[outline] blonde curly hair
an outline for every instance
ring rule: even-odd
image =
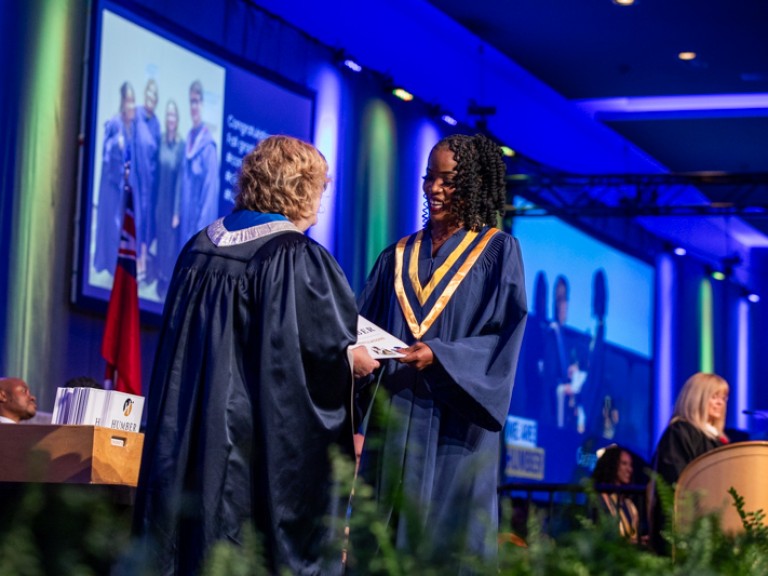
[[[323,155],[311,144],[289,136],[275,135],[262,140],[243,160],[237,184],[238,191],[235,200],[235,210],[243,209],[268,213],[280,213],[293,222],[312,216],[313,201],[322,193],[329,181],[327,174],[328,165]]]

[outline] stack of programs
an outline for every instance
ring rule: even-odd
[[[133,432],[139,432],[144,403],[144,397],[117,391],[83,387],[70,388],[58,387],[52,417],[52,424],[89,425],[98,426]]]

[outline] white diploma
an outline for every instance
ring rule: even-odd
[[[404,357],[403,353],[399,352],[399,349],[408,347],[408,345],[360,315],[358,315],[358,338],[356,344],[352,347],[365,346],[372,358],[377,359],[399,358]]]

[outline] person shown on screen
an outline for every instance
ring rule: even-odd
[[[0,424],[17,424],[22,421],[31,419],[37,414],[37,401],[35,396],[31,394],[30,390],[26,382],[20,378],[10,377],[0,377]]]
[[[334,498],[328,449],[334,445],[353,458],[350,410],[352,381],[347,349],[357,339],[357,311],[353,294],[339,265],[325,249],[302,233],[317,221],[321,196],[328,181],[326,160],[314,146],[287,136],[268,137],[243,159],[234,212],[196,234],[180,253],[168,293],[148,398],[146,434],[134,515],[134,531],[147,537],[152,565],[147,573],[194,575],[215,541],[242,543],[244,523],[252,523],[263,539],[266,566],[271,574],[340,574],[341,554],[324,558],[340,526],[328,521],[346,510]],[[360,346],[351,351],[354,374],[364,377],[380,365]]]
[[[463,553],[489,558],[496,554],[498,460],[502,427],[506,421],[527,314],[523,267],[518,240],[493,227],[505,203],[505,166],[499,146],[485,136],[452,135],[438,142],[430,153],[423,186],[429,216],[425,228],[385,249],[377,260],[360,299],[360,314],[409,344],[402,359],[386,363],[379,388],[386,389],[388,418],[382,422],[371,416],[360,465],[362,477],[376,488],[376,499],[397,547],[406,548],[417,545],[408,537],[426,528],[435,532],[433,557],[453,560]],[[352,555],[365,548],[365,534],[353,535]],[[396,500],[404,504],[395,510]]]
[[[181,193],[178,216],[180,224],[180,240],[182,244],[217,217],[219,206],[219,173],[216,146],[211,133],[203,121],[203,88],[201,83],[197,80],[192,83],[189,93],[192,126],[186,140],[186,148],[183,167]]]
[[[729,442],[728,438],[724,432],[729,386],[726,380],[715,374],[699,372],[690,377],[685,383],[676,400],[671,420],[659,441],[653,459],[653,468],[668,485],[674,485],[687,465],[697,457]],[[655,497],[652,538],[655,549],[661,552],[665,551],[666,547],[659,534],[664,521],[658,501]]]
[[[620,535],[635,543],[639,542],[640,517],[636,505],[626,494],[618,492],[600,492],[601,485],[627,486],[633,483],[633,466],[632,455],[627,451],[616,445],[611,445],[605,449],[596,464],[592,477],[599,494],[599,501],[604,510],[618,521]]]
[[[157,280],[157,294],[163,300],[167,291],[176,258],[179,251],[179,224],[178,217],[174,218],[178,213],[181,190],[182,172],[185,148],[185,143],[179,132],[179,117],[178,108],[174,100],[168,100],[165,112],[165,132],[161,139],[159,155],[157,198],[154,215],[155,219],[156,243],[155,273]]]
[[[146,84],[144,96],[144,105],[137,108],[136,121],[136,141],[135,168],[139,185],[135,193],[135,217],[137,241],[137,269],[140,279],[150,283],[153,279],[153,274],[148,261],[148,250],[155,236],[153,213],[157,195],[158,173],[158,156],[161,137],[161,127],[155,111],[158,103],[158,87],[155,79],[150,79]]]
[[[573,396],[583,383],[587,373],[581,370],[575,350],[569,349],[564,329],[567,319],[570,288],[568,281],[563,275],[558,275],[554,283],[553,318],[548,327],[545,337],[543,368],[543,380],[548,390],[545,409],[544,420],[561,428],[568,426],[578,428],[579,411]]]
[[[130,82],[124,82],[120,87],[120,109],[118,114],[106,122],[103,146],[101,173],[97,200],[94,257],[94,267],[97,272],[107,271],[113,274],[117,259],[124,207],[124,169],[126,160],[132,157],[135,147],[135,118],[136,112],[134,91]],[[136,171],[132,169],[128,177],[135,191],[137,183]]]

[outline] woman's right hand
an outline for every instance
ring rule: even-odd
[[[418,370],[422,370],[433,364],[435,360],[432,349],[426,344],[422,342],[417,342],[411,346],[397,350],[406,355],[398,360],[401,362],[407,364]]]

